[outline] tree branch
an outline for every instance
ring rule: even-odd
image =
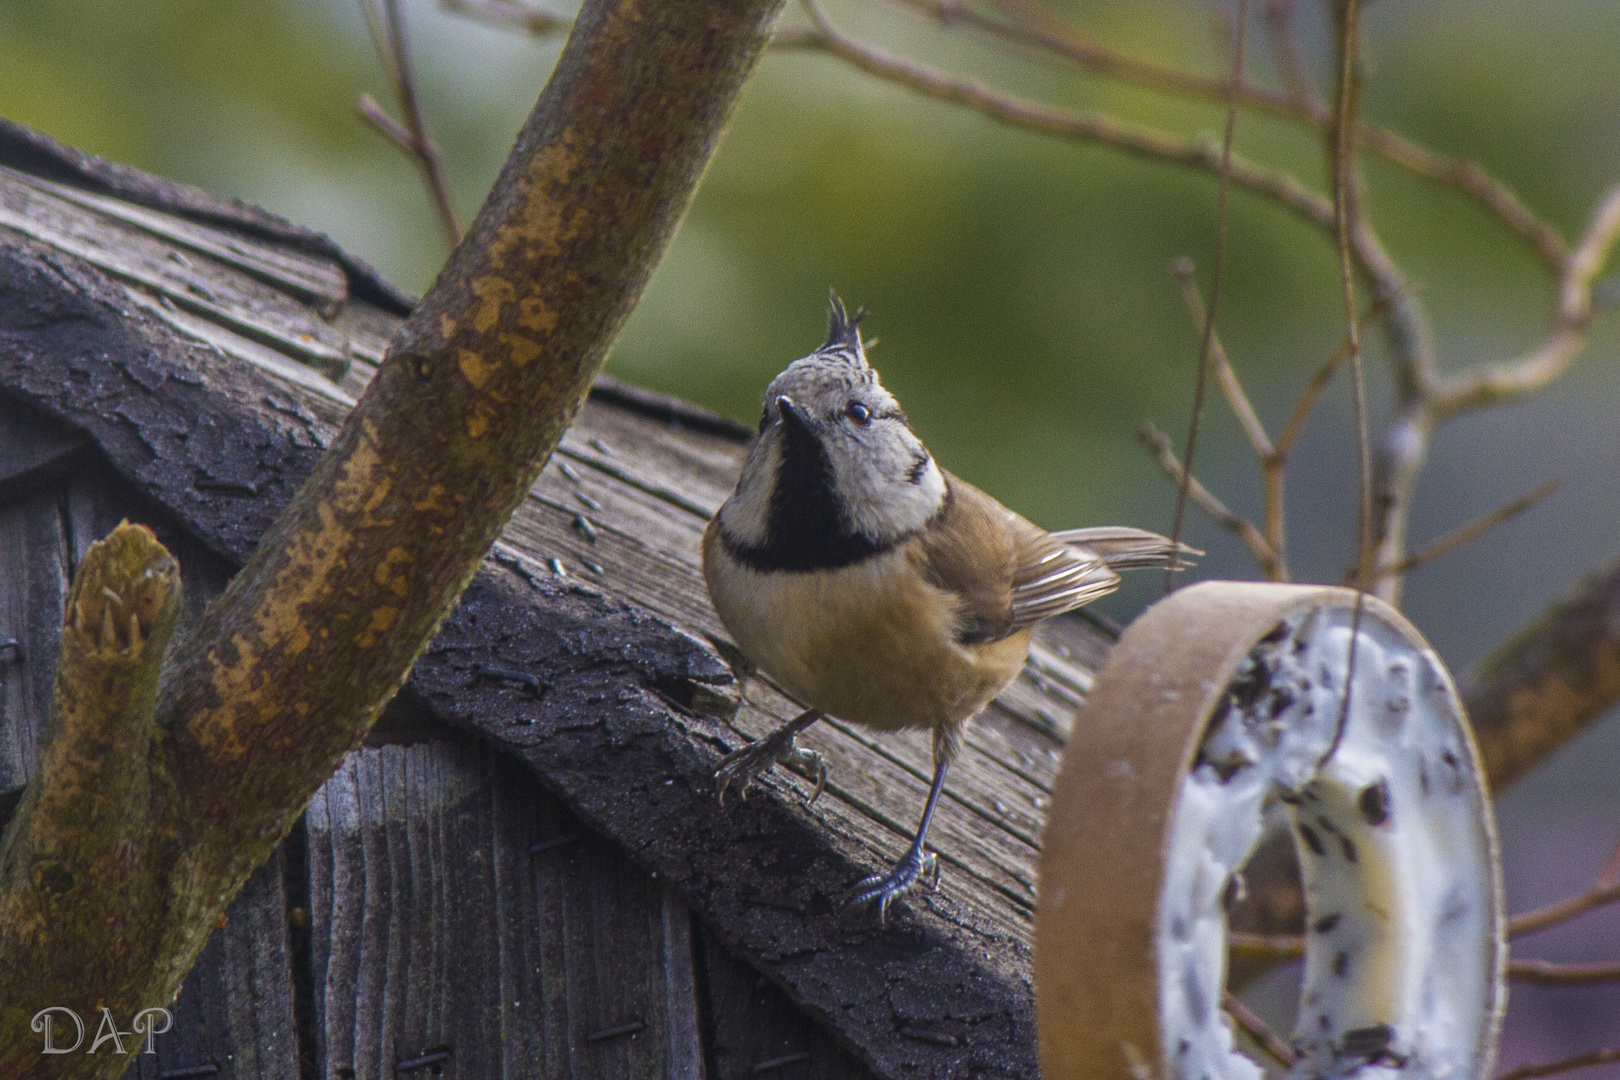
[[[28,1046],[30,1017],[45,1004],[133,1003],[123,994],[96,995],[95,972],[132,965],[177,984],[185,969],[169,954],[164,905],[142,902],[162,893],[182,841],[174,787],[154,712],[162,666],[180,605],[180,568],[148,529],[124,522],[107,538],[91,545],[77,570],[67,602],[53,699],[41,761],[0,842],[0,1048],[0,1075],[18,1077],[43,1068],[37,1045]],[[153,997],[143,1005],[166,1004],[169,996]]]
[[[405,122],[403,126],[393,121],[369,95],[362,95],[356,104],[361,116],[417,160],[437,212],[452,247],[461,242],[462,232],[437,146],[428,134],[408,45],[404,20],[399,0],[361,0],[374,41],[388,74]]]
[[[1082,142],[1107,145],[1136,156],[1178,164],[1218,175],[1221,167],[1221,146],[1216,141],[1186,139],[1154,129],[1122,123],[1099,113],[1073,113],[991,89],[976,80],[962,78],[904,60],[852,38],[832,25],[812,0],[804,0],[812,25],[805,29],[780,31],[773,43],[780,47],[818,50],[838,58],[867,73],[932,98],[961,105],[1010,126]],[[1234,154],[1230,169],[1231,182],[1275,201],[1318,228],[1332,230],[1332,203],[1283,172],[1265,168]]]
[[[1434,540],[1417,552],[1408,555],[1395,565],[1381,567],[1376,572],[1378,578],[1393,574],[1405,574],[1466,545],[1489,531],[1523,513],[1555,492],[1560,485],[1560,481],[1554,477],[1527,494],[1499,507],[1482,517]]]
[[[1138,442],[1153,455],[1175,485],[1186,485],[1189,498],[1219,524],[1242,540],[1268,574],[1278,560],[1264,536],[1255,525],[1231,510],[1195,478],[1189,477],[1175,454],[1171,439],[1151,423],[1146,423],[1137,431]]]
[[[1284,502],[1285,456],[1272,443],[1240,382],[1218,337],[1212,335],[1210,347],[1218,381],[1256,456],[1262,478],[1262,534],[1273,557],[1269,562],[1262,561],[1262,569],[1270,581],[1288,581],[1289,575],[1286,560],[1286,537]],[[1172,263],[1171,270],[1181,287],[1185,303],[1196,325],[1204,326],[1205,307],[1194,278],[1191,260],[1180,259]]]
[[[1508,785],[1620,701],[1620,561],[1585,579],[1570,595],[1552,604],[1536,619],[1485,658],[1465,681],[1463,695],[1493,790]]]
[[[1620,236],[1620,184],[1610,188],[1597,205],[1558,282],[1558,300],[1551,332],[1540,347],[1518,360],[1464,372],[1444,380],[1434,388],[1434,410],[1441,421],[1462,412],[1516,400],[1541,389],[1563,372],[1584,343],[1593,316],[1592,287]]]
[[[506,29],[516,29],[540,39],[552,38],[568,31],[571,21],[563,17],[552,14],[537,6],[517,0],[441,0],[441,6],[444,10],[463,15],[490,26]]]
[[[1170,539],[1171,555],[1165,571],[1163,592],[1167,595],[1173,589],[1179,562],[1180,543],[1191,475],[1194,468],[1207,385],[1211,348],[1215,341],[1215,322],[1224,274],[1228,232],[1228,210],[1233,146],[1238,112],[1238,88],[1243,83],[1247,35],[1247,0],[1237,0],[1237,23],[1232,46],[1232,70],[1218,176],[1215,244],[1208,310],[1200,303],[1200,338],[1190,418],[1184,448],[1184,474],[1177,488]],[[1236,382],[1229,365],[1223,365],[1229,395]],[[1191,266],[1187,263],[1187,281],[1191,282]],[[1239,387],[1237,398],[1247,405]]]
[[[1528,1064],[1501,1074],[1494,1080],[1530,1080],[1591,1066],[1620,1061],[1620,1048],[1608,1049],[1607,1048],[1549,1063]]]
[[[589,0],[486,205],[299,494],[261,540],[251,560],[170,656],[157,694],[158,756],[166,785],[145,819],[177,823],[173,850],[134,849],[126,856],[155,883],[118,899],[101,894],[78,917],[102,922],[97,963],[73,963],[53,950],[51,935],[23,936],[8,919],[0,959],[0,1076],[63,1075],[26,1026],[41,1002],[77,1007],[86,1016],[102,1002],[121,1015],[170,1000],[229,900],[285,834],[312,793],[364,734],[456,600],[566,428],[674,231],[768,35],[780,0]],[[12,860],[0,872],[0,904],[13,905],[35,885],[34,867]],[[116,1077],[126,1064],[114,1055],[76,1056],[76,1075]],[[24,814],[6,833],[9,851],[29,851],[38,814]],[[72,864],[74,882],[96,864]]]
[[[1260,1018],[1229,992],[1223,992],[1222,1009],[1235,1024],[1258,1045],[1269,1058],[1285,1069],[1293,1066],[1297,1057],[1292,1048],[1283,1040]]]
[[[989,18],[959,0],[896,0],[947,27],[960,24],[1002,40],[1040,50],[1102,76],[1173,96],[1225,104],[1233,88],[1230,80],[1195,74],[1134,58],[1101,45],[1031,0],[989,0],[1003,18]],[[1421,146],[1395,132],[1358,122],[1353,133],[1357,144],[1414,173],[1469,195],[1525,240],[1550,272],[1560,272],[1568,253],[1564,238],[1476,162],[1450,157]],[[1261,114],[1301,123],[1327,134],[1332,130],[1333,114],[1315,93],[1292,33],[1291,2],[1273,2],[1267,15],[1274,47],[1287,88],[1282,92],[1243,81],[1236,86],[1238,106]]]
[[[1610,982],[1620,982],[1620,963],[1572,964],[1562,964],[1540,959],[1512,960],[1508,966],[1508,978],[1533,984],[1563,986],[1596,984]]]

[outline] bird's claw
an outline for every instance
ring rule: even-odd
[[[888,873],[871,876],[862,880],[847,894],[844,904],[846,912],[862,907],[874,901],[878,902],[880,925],[886,925],[887,910],[891,903],[923,878],[928,876],[930,890],[938,889],[939,867],[936,854],[914,846]]]
[[[804,803],[807,808],[813,805],[822,793],[826,785],[828,770],[822,755],[812,749],[791,745],[788,750],[776,758],[777,763],[814,784],[814,789]]]
[[[820,754],[811,749],[798,747],[793,736],[779,731],[730,753],[722,759],[714,775],[718,800],[723,807],[726,791],[735,786],[746,802],[748,786],[755,777],[766,774],[777,762],[816,785],[805,805],[812,805],[824,790],[827,774],[826,765]]]

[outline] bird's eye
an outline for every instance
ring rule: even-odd
[[[846,412],[850,419],[859,425],[864,426],[871,421],[871,413],[867,406],[857,401],[848,403]]]

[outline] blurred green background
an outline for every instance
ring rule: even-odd
[[[1174,492],[1132,437],[1146,419],[1180,439],[1186,427],[1197,338],[1166,265],[1190,255],[1207,287],[1216,191],[1209,176],[1013,130],[872,80],[819,53],[767,55],[689,217],[609,361],[613,373],[751,421],[768,378],[820,342],[827,286],[870,308],[875,362],[942,463],[1048,527],[1120,522],[1168,530]],[[0,112],[90,151],[263,205],[331,235],[405,289],[424,291],[447,250],[413,166],[354,115],[359,92],[392,103],[355,0],[140,0],[5,0],[0,5]],[[1620,179],[1620,0],[1382,0],[1366,12],[1367,118],[1487,167],[1568,236],[1577,232],[1600,192]],[[1405,608],[1459,672],[1620,548],[1620,313],[1600,323],[1570,373],[1539,399],[1463,419],[1439,433],[1411,533],[1420,544],[1557,475],[1565,486],[1543,506],[1410,578]],[[1368,166],[1373,221],[1428,303],[1447,367],[1510,357],[1538,340],[1552,299],[1549,280],[1524,245],[1468,198],[1374,161]],[[1309,375],[1343,334],[1335,255],[1324,236],[1257,198],[1235,191],[1220,333],[1274,433]],[[465,217],[475,211],[561,47],[443,12],[430,0],[406,0],[425,103]],[[1614,837],[1620,733],[1611,721],[1585,737],[1502,802],[1514,908],[1552,899],[1594,871]],[[878,44],[1045,100],[1191,133],[1219,133],[1222,110],[1145,93],[938,27],[895,5],[836,0],[827,11],[842,27]],[[1292,563],[1299,578],[1336,581],[1351,558],[1355,496],[1348,395],[1342,378],[1322,402],[1290,473]],[[1215,75],[1223,69],[1214,3],[1065,0],[1060,12],[1098,40],[1139,56]],[[1237,510],[1258,513],[1257,473],[1227,409],[1213,392],[1198,473]],[[1521,994],[1516,1017],[1547,1003],[1507,1057],[1542,1056],[1541,1033],[1604,1014],[1612,1043],[1620,997],[1603,989]],[[1245,114],[1238,149],[1323,189],[1320,144],[1290,126]],[[1211,552],[1200,574],[1254,576],[1242,548],[1193,512],[1188,535]],[[1321,11],[1305,3],[1301,29],[1320,82],[1330,69]],[[1590,940],[1620,938],[1613,920],[1543,953],[1591,960]],[[1389,396],[1377,335],[1368,348],[1375,421]],[[1109,608],[1122,617],[1153,597],[1157,581],[1138,581]],[[1257,17],[1250,70],[1273,80]]]

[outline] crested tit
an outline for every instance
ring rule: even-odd
[[[725,757],[715,776],[720,797],[781,761],[814,771],[818,796],[826,776],[818,755],[794,746],[794,735],[827,714],[879,731],[931,730],[935,773],[914,841],[892,871],[860,881],[849,897],[852,906],[878,901],[881,919],[895,898],[938,865],[924,844],[928,827],[964,724],[1021,672],[1036,624],[1091,602],[1119,587],[1117,570],[1166,566],[1172,543],[1157,534],[1124,527],[1048,533],[938,466],[868,362],[858,328],[864,309],[851,319],[834,293],[826,343],[779,374],[766,391],[760,428],[734,492],[709,523],[702,540],[703,570],[715,609],[743,655],[808,709],[780,730]]]

